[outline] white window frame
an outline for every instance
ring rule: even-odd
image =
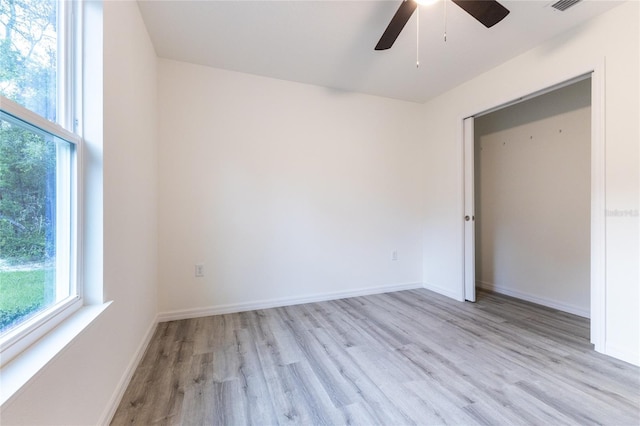
[[[5,365],[49,332],[83,306],[83,285],[80,267],[82,263],[81,255],[82,205],[82,155],[83,145],[80,133],[82,127],[78,116],[82,108],[81,101],[82,97],[80,80],[81,74],[81,31],[82,1],[72,1],[58,0],[58,65],[57,116],[60,123],[54,123],[10,100],[0,96],[0,109],[11,116],[68,142],[74,146],[68,170],[61,177],[58,163],[56,167],[59,178],[64,176],[64,183],[57,179],[57,191],[64,191],[70,204],[70,223],[56,223],[56,240],[63,234],[70,235],[69,242],[56,241],[56,249],[61,245],[67,245],[69,256],[56,256],[56,262],[69,261],[67,277],[67,267],[58,264],[56,268],[56,281],[61,280],[69,283],[69,296],[47,308],[7,332],[0,339],[0,367]],[[62,207],[58,204],[56,216]],[[65,186],[71,179],[71,187]],[[61,226],[67,228],[62,232]],[[62,275],[58,271],[66,271]]]

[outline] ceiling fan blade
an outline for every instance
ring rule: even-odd
[[[497,1],[493,0],[451,0],[456,4],[472,16],[486,27],[489,28],[496,24],[506,17],[509,13],[509,11]]]
[[[407,22],[419,4],[414,0],[403,0],[403,1],[384,32],[374,50],[384,50],[388,49],[392,46]]]

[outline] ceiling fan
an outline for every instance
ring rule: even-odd
[[[485,26],[489,28],[498,23],[508,15],[509,11],[497,1],[493,0],[451,0],[456,4]],[[394,15],[375,48],[375,50],[384,50],[388,49],[392,46],[407,22],[418,6],[417,0],[404,0]]]

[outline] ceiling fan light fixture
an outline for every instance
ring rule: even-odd
[[[458,6],[486,27],[489,28],[498,23],[508,15],[509,11],[496,0],[451,0]],[[420,0],[403,0],[377,44],[374,50],[387,50],[392,46],[407,22],[418,6]],[[446,30],[445,32],[445,41],[446,39]]]
[[[438,2],[440,0],[413,0],[417,3],[422,6],[430,6]]]

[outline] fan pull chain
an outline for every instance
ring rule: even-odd
[[[416,68],[419,68],[419,25],[420,7],[418,5],[416,12],[417,12],[417,16],[416,23],[417,21],[416,40]]]
[[[443,1],[444,5],[444,42],[448,41],[447,40],[447,0],[445,0]]]

